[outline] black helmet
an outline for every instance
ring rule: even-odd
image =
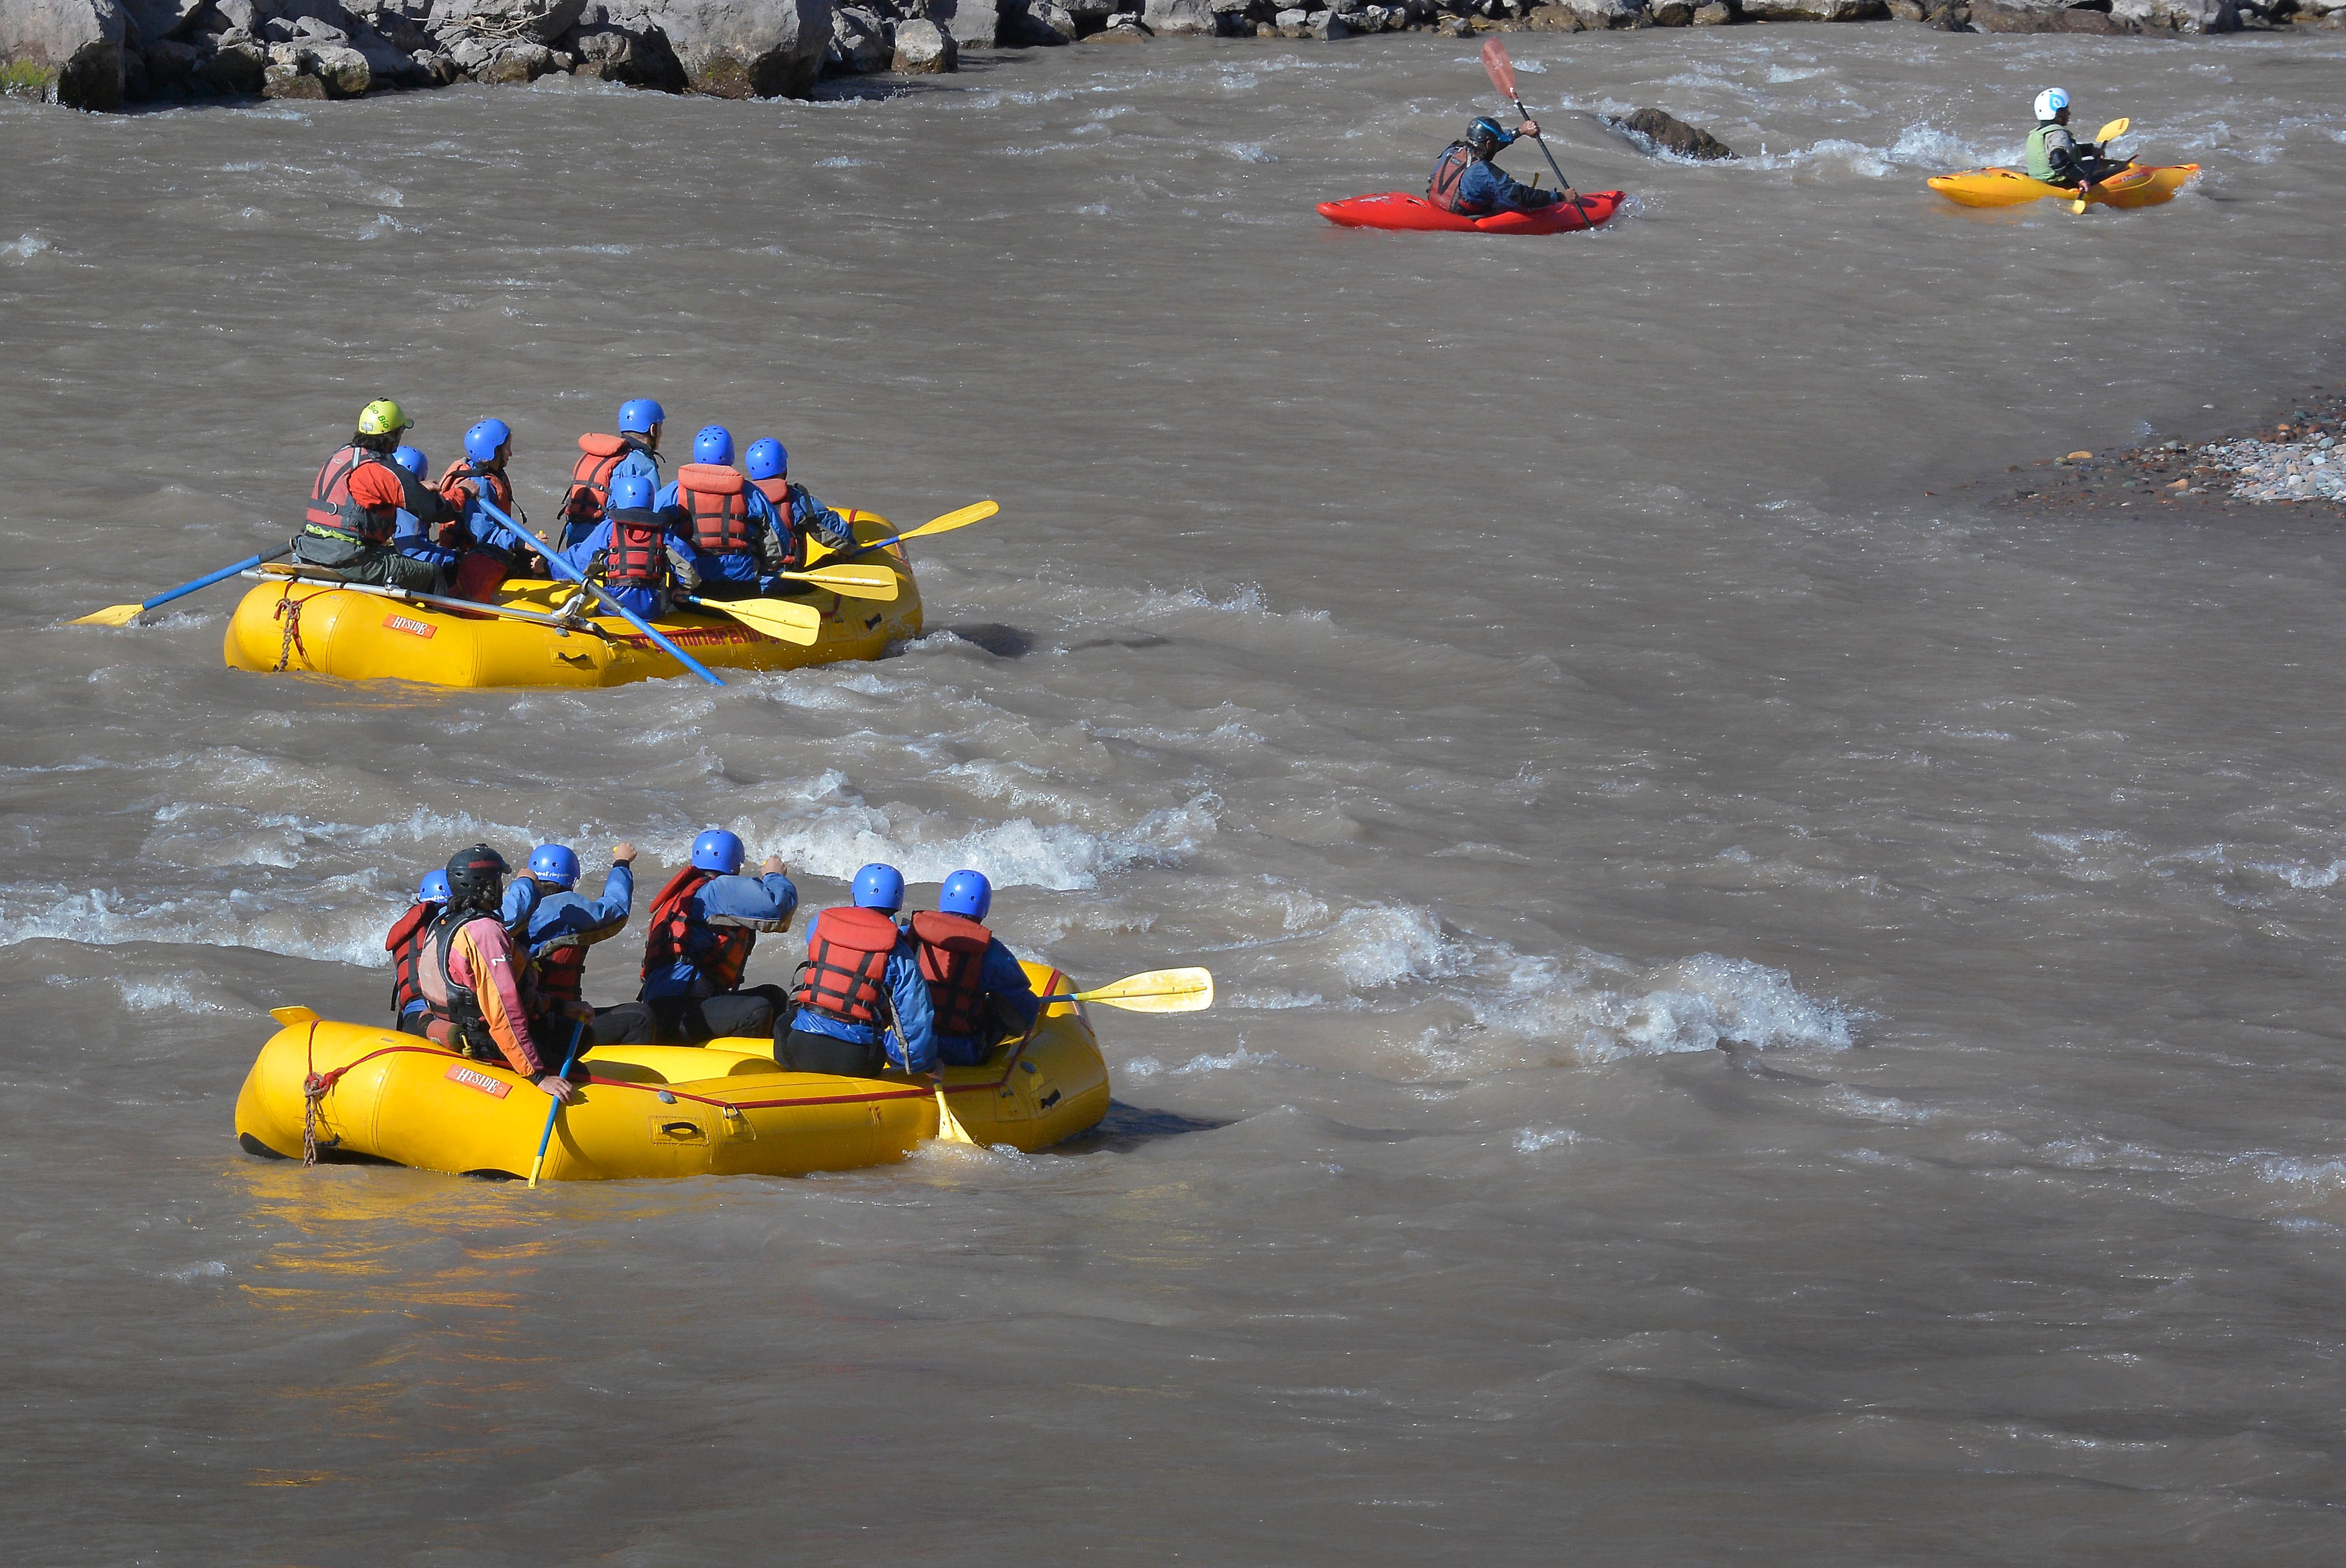
[[[1478,117],[1470,121],[1464,140],[1466,145],[1476,153],[1487,156],[1511,145],[1515,137],[1490,117]]]
[[[500,853],[483,843],[458,852],[445,866],[452,908],[478,910],[494,914],[499,912],[503,893],[503,880],[509,869]]]

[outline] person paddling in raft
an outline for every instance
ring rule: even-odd
[[[429,1021],[429,1003],[415,982],[420,961],[424,950],[423,933],[444,910],[450,897],[447,878],[444,870],[434,870],[422,879],[416,900],[388,932],[383,947],[391,954],[394,972],[393,996],[395,1025],[401,1032],[424,1036]]]
[[[779,570],[802,571],[808,564],[808,539],[811,535],[833,552],[852,548],[857,541],[848,523],[812,495],[805,486],[790,480],[788,451],[778,439],[768,437],[753,442],[743,455],[746,476],[775,510],[777,536],[781,548]],[[790,591],[797,585],[770,577],[761,581],[761,592],[773,593]]]
[[[532,1002],[527,959],[515,947],[500,917],[507,863],[493,848],[478,844],[452,857],[445,870],[450,901],[425,929],[414,981],[427,1003],[426,1037],[475,1060],[503,1063],[556,1099],[568,1104],[577,1093],[556,1066],[549,1068],[530,1027]]]
[[[1427,200],[1440,209],[1467,217],[1481,217],[1505,211],[1534,212],[1577,196],[1569,186],[1553,193],[1516,182],[1495,165],[1494,158],[1522,137],[1539,137],[1537,122],[1526,119],[1517,132],[1508,132],[1489,117],[1477,117],[1469,123],[1464,139],[1449,144],[1428,183]]]
[[[677,596],[698,594],[700,583],[692,554],[676,533],[680,514],[656,510],[652,483],[638,473],[620,473],[612,479],[600,522],[563,556],[580,573],[595,576],[628,609],[648,619],[662,619],[671,612]]]
[[[879,1076],[892,1065],[913,1076],[933,1074],[940,1069],[928,983],[921,970],[918,942],[893,921],[903,899],[903,878],[893,866],[875,862],[860,868],[852,883],[852,906],[826,909],[812,921],[792,999],[798,1004],[786,1033],[778,1031],[775,1059],[788,1070],[859,1077]]]
[[[913,912],[907,923],[917,947],[920,970],[928,985],[939,1059],[949,1065],[976,1065],[984,1062],[1002,1037],[1022,1037],[1031,1030],[1041,1004],[1015,955],[984,923],[991,905],[991,884],[982,872],[964,869],[949,875],[941,886],[937,911]]]
[[[650,1005],[662,1044],[699,1044],[718,1037],[771,1035],[786,997],[778,985],[743,987],[742,978],[759,933],[786,932],[797,907],[798,893],[780,856],[769,856],[754,877],[741,874],[747,849],[730,830],[711,828],[694,838],[688,864],[672,877],[652,901],[638,1000]]]
[[[533,850],[526,871],[512,879],[500,911],[504,925],[525,942],[532,964],[531,980],[541,1010],[533,1023],[540,1036],[554,1044],[570,1039],[582,1021],[587,1026],[579,1038],[583,1045],[653,1044],[658,1030],[652,1009],[640,1001],[596,1009],[583,998],[583,976],[589,948],[620,933],[630,913],[633,890],[632,865],[638,851],[631,842],[614,845],[600,899],[590,901],[576,889],[582,871],[577,854],[565,844],[546,843]]]
[[[527,522],[515,502],[506,466],[512,455],[513,433],[505,421],[490,417],[471,426],[464,436],[465,459],[451,465],[439,482],[440,495],[457,517],[457,530],[465,546],[457,565],[452,594],[457,597],[484,603],[509,576],[543,575],[536,553],[516,540],[485,511],[484,500],[518,523]]]
[[[420,517],[436,514],[436,500],[391,458],[403,432],[413,425],[396,402],[384,398],[362,408],[351,443],[328,458],[316,476],[301,532],[291,542],[292,556],[301,564],[337,572],[348,580],[429,592],[440,584],[440,567],[401,552],[393,544],[398,514],[403,509]]]
[[[678,531],[692,548],[702,597],[723,600],[754,598],[776,586],[775,574],[782,569],[781,522],[771,502],[734,466],[733,437],[724,426],[704,427],[695,437],[693,462],[679,465],[678,477],[658,493],[655,505],[663,512],[672,507],[683,514]]]
[[[576,549],[603,521],[612,485],[620,478],[633,475],[646,480],[655,494],[663,484],[658,452],[665,416],[662,405],[651,399],[638,398],[623,402],[618,412],[617,435],[591,433],[581,435],[576,441],[582,454],[576,463],[562,507],[562,530],[557,548],[566,554]]]
[[[2026,172],[2032,179],[2061,188],[2089,191],[2095,184],[2131,167],[2131,160],[2111,160],[2103,156],[2103,148],[2093,143],[2077,141],[2068,127],[2070,117],[2070,97],[2063,88],[2050,87],[2037,94],[2033,108],[2038,123],[2026,140]]]

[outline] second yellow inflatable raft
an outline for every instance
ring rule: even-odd
[[[784,1176],[850,1169],[899,1160],[939,1130],[936,1097],[927,1080],[847,1078],[780,1070],[769,1040],[724,1039],[705,1046],[598,1046],[581,1058],[593,1075],[578,1100],[561,1111],[542,1177],[579,1180],[744,1174]],[[327,1162],[377,1161],[468,1176],[523,1176],[529,1172],[553,1101],[519,1074],[388,1029],[315,1019],[289,1023],[263,1045],[239,1096],[235,1122],[240,1145],[255,1156],[301,1158],[309,1147]],[[1097,1125],[1110,1102],[1107,1074],[1084,1005],[1064,997],[1049,1005],[1029,1039],[1003,1045],[983,1066],[946,1069],[946,1093],[956,1117],[978,1144],[1035,1152]],[[1055,971],[1025,965],[1039,995],[1075,989]]]
[[[263,673],[313,672],[355,680],[401,679],[450,687],[603,687],[682,675],[684,667],[621,618],[592,616],[566,627],[469,614],[302,580],[260,583],[242,600],[226,629],[223,656],[230,667]],[[922,635],[923,604],[902,545],[857,557],[858,565],[892,567],[898,579],[898,597],[885,603],[813,590],[793,597],[818,609],[822,621],[811,646],[770,637],[719,612],[688,611],[651,624],[694,658],[715,669],[781,670],[846,660],[878,658],[891,643]],[[569,598],[567,584],[525,580],[509,584],[495,596],[499,606],[544,614]],[[893,524],[872,513],[847,514],[859,538],[870,543],[894,534]]]

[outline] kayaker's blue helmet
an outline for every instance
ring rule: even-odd
[[[1488,117],[1477,117],[1470,122],[1464,140],[1467,146],[1477,153],[1486,156],[1505,148],[1516,139],[1515,136],[1500,126],[1497,121]]]
[[[964,916],[974,921],[984,921],[990,907],[991,894],[990,881],[984,874],[974,870],[960,870],[946,878],[941,888],[938,906],[941,912]]]
[[[745,857],[745,847],[738,835],[723,829],[712,829],[701,832],[692,842],[689,861],[693,867],[723,875],[732,875],[739,871]]]
[[[494,418],[482,420],[467,431],[464,439],[464,448],[467,458],[474,463],[485,463],[496,459],[500,452],[511,440],[512,433],[505,422]]]
[[[608,505],[614,509],[640,509],[651,507],[655,498],[654,487],[648,479],[639,473],[620,474],[611,482]]]
[[[852,881],[852,898],[856,907],[892,913],[901,908],[903,897],[903,877],[896,868],[882,863],[871,863],[860,869]]]
[[[528,869],[535,879],[543,883],[565,889],[572,887],[579,877],[580,866],[576,854],[567,847],[556,842],[537,846],[529,857]]]
[[[401,445],[393,454],[393,461],[419,480],[428,479],[429,461],[427,455],[419,448],[412,445]]]
[[[449,901],[450,891],[446,872],[443,870],[435,870],[423,875],[419,888],[418,902],[444,904]]]
[[[2059,114],[2070,107],[2070,97],[2065,90],[2058,87],[2050,87],[2039,93],[2033,103],[2035,118],[2042,123],[2053,122]]]
[[[721,466],[729,464],[733,458],[733,443],[729,431],[719,425],[711,425],[701,429],[696,435],[694,446],[694,461],[700,463]]]
[[[627,401],[618,409],[617,430],[624,434],[648,434],[655,428],[664,423],[665,414],[661,405],[654,400],[638,398]]]
[[[744,473],[752,481],[786,477],[788,469],[788,452],[778,440],[769,437],[755,441],[747,450],[744,459]]]

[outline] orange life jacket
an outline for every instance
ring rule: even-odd
[[[438,490],[451,509],[461,514],[470,501],[464,486],[471,484],[491,504],[517,521],[510,481],[504,473],[465,461],[452,463],[440,479]],[[490,536],[478,539],[477,543],[501,548],[513,548],[504,530],[491,526]]]
[[[808,959],[801,966],[792,1001],[816,1012],[850,1023],[874,1025],[881,1023],[886,995],[884,979],[887,963],[901,934],[893,921],[879,911],[841,906],[821,911],[809,932]]]
[[[678,871],[654,899],[649,912],[649,928],[640,979],[649,981],[652,971],[681,958],[688,961],[718,995],[737,991],[755,944],[756,932],[745,927],[717,928],[693,919],[686,906],[690,897],[718,875],[704,869],[688,866]],[[714,952],[693,951],[709,942],[715,942]],[[691,942],[696,931],[701,942]]]
[[[623,435],[586,433],[576,439],[582,454],[576,463],[563,504],[564,522],[586,532],[605,519],[612,472],[629,452],[645,448]]]
[[[658,588],[668,581],[665,527],[658,512],[648,507],[611,509],[607,514],[610,528],[606,556],[605,582],[611,586],[637,586]]]
[[[922,976],[927,981],[937,1035],[959,1039],[976,1039],[984,1021],[984,995],[981,983],[984,962],[992,942],[990,931],[982,923],[960,915],[938,911],[920,911],[912,916],[911,928],[918,944],[918,957]]]
[[[350,479],[361,463],[387,462],[382,455],[362,447],[349,445],[331,456],[320,470],[303,518],[306,531],[343,538],[359,544],[379,545],[390,542],[396,517],[386,517],[379,521],[368,509],[358,504],[350,491]]]
[[[678,468],[675,503],[690,519],[690,538],[697,548],[709,555],[736,555],[750,549],[752,521],[746,499],[748,482],[738,470],[713,464],[686,463]]]
[[[409,1004],[423,999],[416,982],[417,963],[423,945],[422,932],[444,906],[434,902],[417,901],[402,916],[386,935],[383,948],[392,954],[393,971],[393,1023],[405,1016]]]
[[[1463,142],[1454,142],[1447,148],[1429,181],[1427,195],[1431,204],[1444,211],[1462,214],[1465,211],[1459,194],[1464,177],[1475,160],[1473,151]]]
[[[587,943],[574,939],[535,955],[532,965],[533,980],[537,994],[544,999],[564,1002],[583,1001],[583,973],[588,951]]]

